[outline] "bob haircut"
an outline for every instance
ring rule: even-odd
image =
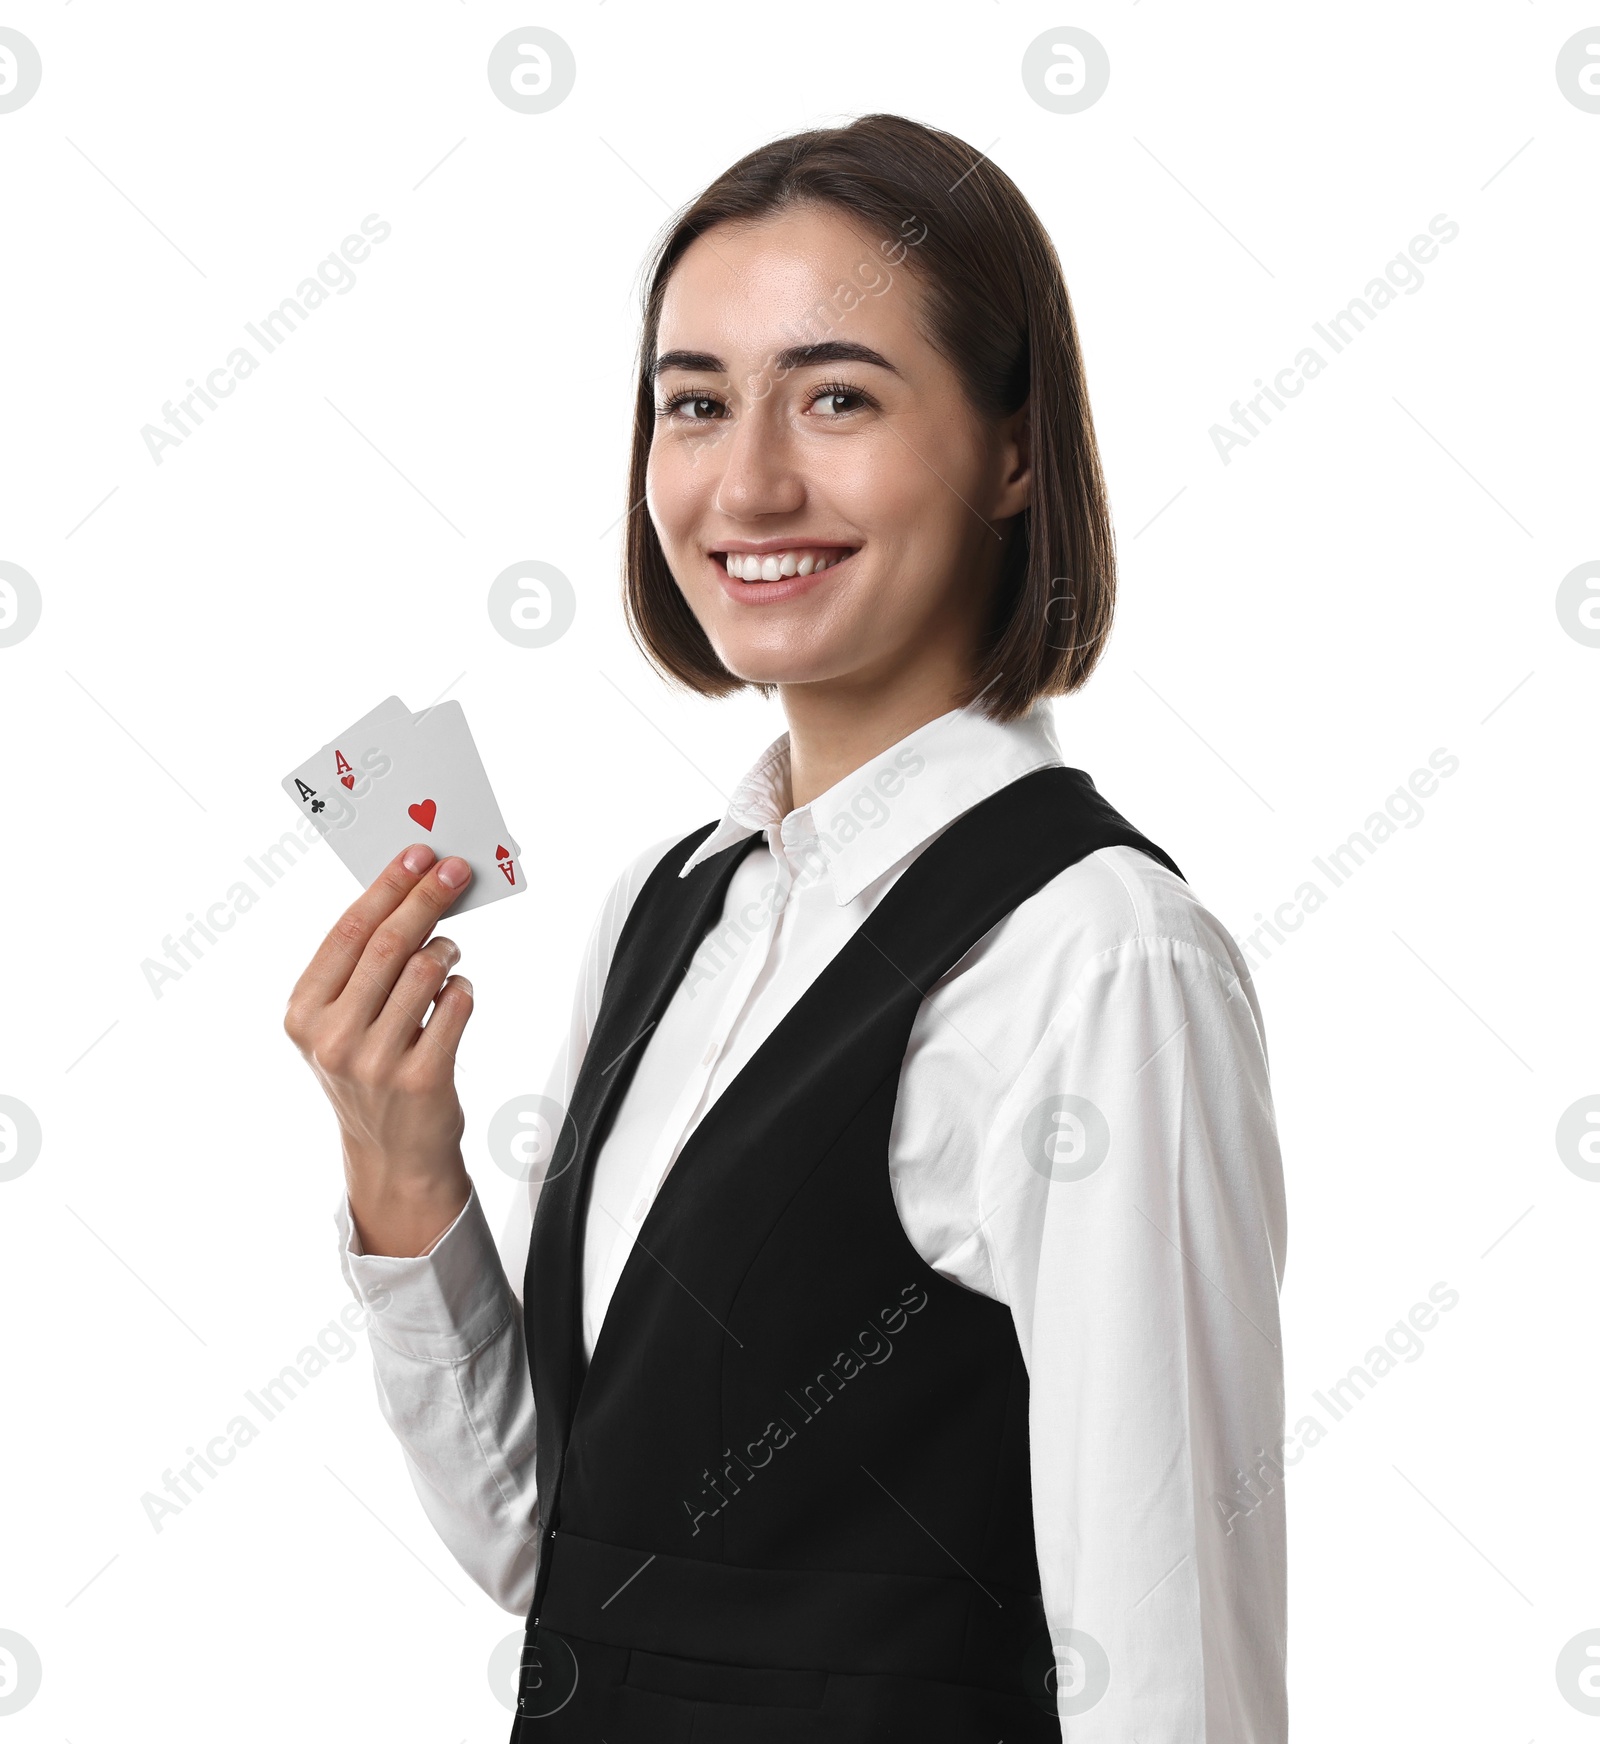
[[[1038,697],[1071,693],[1087,681],[1110,630],[1115,592],[1114,538],[1070,301],[1057,251],[1032,208],[1009,176],[956,136],[893,114],[871,114],[841,127],[800,132],[762,146],[733,164],[669,225],[647,266],[626,518],[624,605],[629,630],[649,660],[662,674],[707,697],[723,696],[748,686],[722,664],[674,580],[643,500],[657,405],[654,376],[661,309],[669,277],[692,241],[719,224],[751,222],[806,203],[837,207],[881,240],[861,286],[843,285],[814,313],[801,342],[821,342],[867,294],[882,294],[902,261],[922,286],[930,339],[955,367],[971,405],[981,414],[1002,418],[1027,405],[1033,493],[1006,544],[991,614],[964,702],[980,699],[989,717],[1004,721],[1026,715]]]

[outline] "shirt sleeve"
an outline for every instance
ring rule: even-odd
[[[1283,1467],[1284,1386],[1278,1308],[1287,1233],[1283,1181],[1260,1015],[1247,972],[1190,942],[1139,936],[1100,954],[1084,969],[1008,1097],[981,1169],[985,1237],[1029,1367],[1033,1506],[1044,1605],[1056,1647],[1058,1712],[1074,1744],[1282,1744],[1286,1737],[1286,1563]]]
[[[539,1512],[536,1484],[537,1427],[521,1310],[521,1287],[540,1182],[516,1192],[496,1240],[475,1186],[460,1213],[423,1256],[374,1256],[363,1252],[344,1192],[335,1211],[342,1273],[355,1298],[369,1310],[368,1328],[379,1408],[398,1441],[421,1506],[454,1559],[488,1596],[509,1612],[527,1615],[537,1572]],[[571,1003],[568,1032],[548,1075],[545,1095],[566,1108],[593,1028],[616,940],[639,889],[674,836],[640,853],[615,882],[590,933]]]

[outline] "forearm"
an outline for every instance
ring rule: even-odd
[[[422,1506],[449,1552],[485,1593],[506,1609],[522,1615],[531,1599],[537,1549],[536,1424],[521,1318],[476,1197],[472,1195],[428,1256],[366,1255],[342,1202],[335,1216],[341,1235],[341,1265],[352,1290],[364,1303],[383,1302],[369,1326],[379,1407],[399,1442]]]
[[[344,1169],[348,1212],[355,1229],[359,1250],[368,1257],[423,1257],[454,1223],[469,1199],[473,1186],[458,1148],[442,1168],[410,1179],[396,1177],[380,1158],[369,1156],[347,1139],[344,1145]]]

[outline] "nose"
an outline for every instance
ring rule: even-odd
[[[792,445],[774,407],[757,402],[738,414],[714,454],[721,465],[713,506],[731,519],[750,520],[769,515],[793,513],[804,505],[805,486]]]

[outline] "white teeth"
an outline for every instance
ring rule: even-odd
[[[834,550],[831,554],[797,550],[761,555],[750,553],[723,553],[723,559],[728,576],[745,581],[772,581],[797,575],[802,576],[819,573],[840,563],[851,552]]]

